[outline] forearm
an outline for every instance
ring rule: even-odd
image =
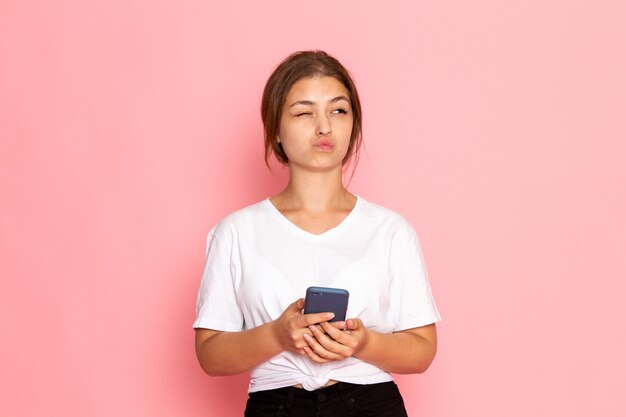
[[[436,339],[424,337],[420,335],[407,332],[400,332],[388,334],[383,334],[369,329],[368,343],[362,349],[353,355],[386,371],[400,374],[421,373],[427,370],[434,358],[436,353]],[[434,324],[432,330],[434,333]]]
[[[203,370],[211,376],[226,375],[233,375],[245,372],[279,354],[282,350],[272,331],[272,322],[251,329],[239,332],[221,332],[201,342],[196,344],[196,355]]]

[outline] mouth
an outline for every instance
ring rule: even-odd
[[[321,138],[316,142],[314,146],[319,149],[323,151],[330,151],[333,147],[332,143],[331,142],[328,138]]]

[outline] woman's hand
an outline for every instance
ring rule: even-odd
[[[369,343],[370,331],[366,328],[361,320],[357,318],[351,318],[345,322],[331,323],[324,322],[319,325],[313,325],[309,327],[310,333],[304,333],[303,337],[307,344],[303,349],[312,360],[319,363],[323,363],[340,360],[355,355]]]
[[[306,354],[305,350],[307,343],[303,337],[311,337],[312,333],[310,329],[316,325],[328,325],[326,322],[334,317],[334,313],[327,313],[301,314],[304,307],[304,299],[300,299],[293,303],[283,312],[279,318],[271,322],[272,332],[275,336],[276,340],[283,350],[294,352],[302,355]]]

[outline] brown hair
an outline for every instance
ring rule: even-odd
[[[342,162],[344,166],[354,154],[357,162],[362,141],[362,117],[360,101],[356,87],[348,71],[337,59],[320,50],[294,52],[280,64],[269,77],[264,89],[261,106],[261,116],[264,127],[265,161],[269,168],[269,156],[272,152],[283,165],[288,163],[287,155],[283,151],[282,146],[278,141],[278,136],[283,106],[287,95],[293,85],[302,78],[319,77],[333,77],[343,84],[348,91],[353,114],[353,124],[349,146],[346,154]]]

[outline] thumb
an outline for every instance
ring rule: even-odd
[[[346,326],[348,330],[354,330],[358,329],[361,325],[361,323],[360,319],[349,319],[347,320],[346,321]]]
[[[289,310],[293,312],[300,312],[304,307],[304,300],[305,299],[301,298],[297,300],[288,307],[288,311]]]

